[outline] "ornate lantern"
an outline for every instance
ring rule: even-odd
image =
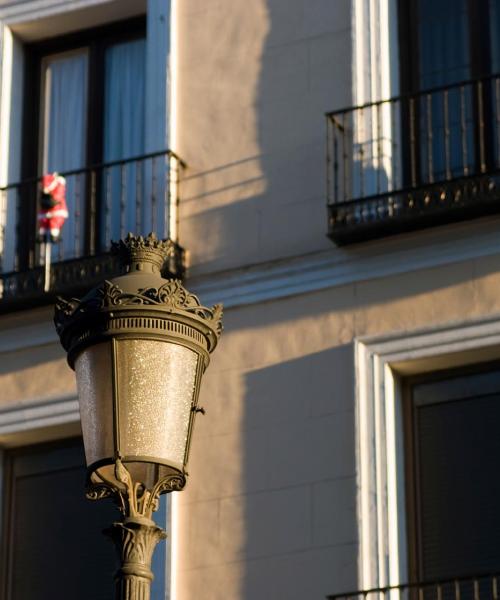
[[[88,498],[95,499],[112,496],[118,503],[124,517],[122,523],[115,523],[108,532],[117,545],[123,564],[117,575],[117,598],[148,598],[151,578],[150,561],[155,545],[165,534],[150,518],[157,507],[160,494],[183,489],[185,484],[190,442],[196,413],[201,379],[222,331],[222,306],[206,308],[176,280],[164,280],[159,273],[171,249],[171,241],[160,241],[152,234],[145,238],[129,235],[125,240],[112,244],[112,251],[120,254],[127,267],[127,273],[96,287],[80,300],[57,300],[55,323],[70,366],[75,369],[88,474]]]

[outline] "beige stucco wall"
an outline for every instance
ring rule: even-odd
[[[325,111],[351,104],[351,2],[347,0],[267,0],[202,2],[179,2],[179,47],[178,150],[189,166],[182,184],[182,198],[180,208],[180,240],[190,253],[192,271],[195,275],[328,248],[325,212]]]
[[[179,559],[181,600],[199,598],[219,599],[222,587],[230,598],[296,599],[324,597],[328,593],[357,588],[358,532],[356,508],[353,338],[360,336],[413,330],[500,312],[498,257],[349,285],[322,292],[230,310],[225,319],[226,331],[205,379],[202,400],[208,415],[198,420],[193,446],[189,486],[180,497]]]
[[[45,307],[31,311],[20,311],[16,313],[7,314],[0,316],[0,404],[2,408],[14,408],[20,404],[28,405],[33,402],[39,402],[52,398],[76,393],[76,386],[71,370],[67,368],[64,351],[58,343],[52,321],[54,307]]]

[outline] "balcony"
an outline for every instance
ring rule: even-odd
[[[495,574],[483,574],[474,576],[458,577],[451,579],[438,580],[430,582],[423,582],[397,585],[326,596],[328,600],[498,600],[499,596],[500,574]]]
[[[348,244],[422,228],[469,219],[500,212],[500,75],[464,82],[333,112],[327,114],[327,188],[329,219],[329,237],[338,245]]]
[[[45,267],[44,244],[37,242],[37,216],[41,185],[40,179],[30,179],[7,185],[0,190],[0,313],[50,303],[59,295],[78,295],[104,279],[119,274],[121,269],[116,259],[107,252],[111,241],[124,237],[130,231],[143,234],[153,231],[161,238],[171,237],[171,226],[178,200],[180,176],[185,163],[170,150],[60,173],[66,178],[66,196],[69,215],[63,227],[60,241],[51,247],[50,273]],[[171,255],[164,276],[183,277],[183,249],[173,241]]]

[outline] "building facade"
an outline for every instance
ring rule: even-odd
[[[76,597],[111,598],[112,550],[98,533],[113,517],[113,507],[83,501],[83,461],[75,383],[51,323],[55,296],[80,294],[119,268],[106,251],[112,238],[153,230],[177,243],[166,273],[184,280],[206,305],[223,301],[225,331],[204,380],[201,401],[208,413],[196,421],[186,490],[164,501],[157,516],[171,536],[156,556],[154,599],[312,599],[347,593],[372,599],[371,588],[384,597],[496,598],[497,548],[499,484],[491,473],[500,450],[495,434],[500,392],[499,204],[500,128],[500,8],[495,0],[211,0],[0,0],[1,85],[0,90],[0,244],[2,259],[0,310],[0,440],[2,456],[2,599]],[[52,247],[51,269],[36,225],[42,173],[64,173],[69,214],[59,243]],[[68,567],[54,573],[54,560]]]

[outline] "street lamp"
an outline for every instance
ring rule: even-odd
[[[150,565],[155,546],[167,534],[152,521],[152,512],[157,509],[160,494],[183,489],[186,481],[186,467],[195,416],[200,410],[198,400],[201,378],[222,331],[222,308],[219,304],[210,309],[202,306],[196,296],[187,291],[179,281],[162,279],[160,272],[172,249],[171,241],[159,241],[153,233],[145,238],[129,234],[126,239],[112,245],[112,251],[118,253],[127,267],[126,274],[104,282],[79,300],[58,300],[55,312],[55,324],[71,368],[75,369],[87,466],[87,497],[94,500],[111,496],[116,501],[122,514],[121,522],[114,523],[106,532],[114,541],[122,564],[116,576],[116,599],[149,600],[152,577]]]

